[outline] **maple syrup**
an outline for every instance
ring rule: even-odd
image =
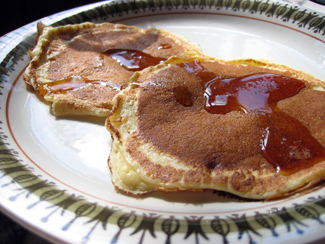
[[[56,94],[66,94],[67,91],[76,89],[84,87],[89,84],[100,84],[104,86],[108,86],[112,89],[118,91],[122,90],[123,89],[122,85],[114,84],[106,82],[104,82],[100,80],[89,80],[79,76],[74,76],[65,79],[59,80],[52,82],[40,84],[37,85],[35,89],[43,96],[44,96],[49,93]]]
[[[106,51],[101,54],[108,55],[120,63],[120,65],[129,71],[140,71],[147,67],[156,65],[160,63],[161,62],[166,60],[165,58],[155,57],[143,52],[138,50],[116,49],[110,49]]]
[[[288,175],[303,169],[325,160],[325,150],[301,122],[280,110],[276,104],[281,100],[293,96],[305,87],[305,83],[300,80],[275,74],[255,74],[247,76],[235,78],[222,78],[218,77],[213,73],[201,66],[199,61],[180,64],[184,69],[198,77],[202,80],[204,85],[206,102],[204,107],[207,112],[215,114],[225,114],[234,111],[240,111],[246,113],[253,113],[256,117],[261,125],[264,132],[261,137],[260,144],[261,152],[264,158],[275,167],[280,174]]]
[[[186,86],[178,86],[173,89],[173,93],[177,101],[181,104],[185,106],[191,106],[192,104],[191,95],[189,91]]]

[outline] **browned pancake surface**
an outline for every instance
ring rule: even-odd
[[[154,57],[167,58],[173,55],[179,55],[189,49],[198,50],[198,46],[190,43],[181,37],[165,31],[153,29],[145,30],[137,27],[106,23],[100,24],[85,23],[78,25],[66,26],[54,28],[50,27],[46,27],[43,31],[43,35],[39,37],[37,47],[33,50],[32,55],[33,59],[24,76],[27,83],[32,84],[35,89],[38,90],[37,86],[44,83],[59,81],[78,76],[88,81],[101,81],[96,83],[90,83],[85,86],[77,86],[64,92],[49,92],[46,94],[42,94],[46,100],[54,101],[53,111],[55,115],[73,114],[96,115],[106,117],[111,107],[111,100],[117,93],[128,85],[129,79],[134,72],[127,69],[122,66],[114,59],[110,56],[103,53],[107,50],[113,49],[130,50],[136,50],[141,51]],[[71,108],[65,108],[70,104]]]
[[[116,110],[112,115],[122,114],[121,107],[129,97],[137,102],[137,131],[130,136],[119,134],[119,129],[115,130],[116,140],[120,140],[122,148],[148,177],[155,180],[161,184],[158,188],[165,191],[185,189],[209,188],[227,190],[238,195],[251,198],[263,198],[293,190],[324,176],[325,170],[323,162],[289,175],[282,175],[277,173],[277,169],[262,156],[260,144],[263,133],[263,127],[255,114],[235,111],[224,114],[211,114],[204,109],[205,99],[203,94],[204,88],[200,79],[175,64],[161,69],[157,72],[153,71],[142,72],[134,81],[139,84],[129,88],[127,92],[118,96]],[[232,62],[211,61],[201,62],[202,66],[223,78],[238,77],[259,73],[273,73],[293,77],[303,78],[307,86],[296,95],[280,101],[277,106],[286,113],[302,122],[316,139],[325,147],[325,119],[325,92],[311,89],[320,85],[320,81],[301,72],[280,66],[276,69],[271,66],[239,65]],[[150,152],[145,152],[139,148],[145,143],[162,155],[177,159],[179,168],[174,164],[160,164],[150,159]],[[185,106],[175,99],[174,88],[184,86],[188,89],[191,99],[191,106]],[[108,118],[108,126],[119,128],[117,124]],[[168,187],[174,183],[179,187]],[[111,161],[108,165],[116,163]],[[124,117],[120,115],[122,122]]]
[[[248,157],[260,156],[260,148],[259,144],[262,137],[263,130],[256,115],[235,111],[225,114],[211,114],[204,109],[205,100],[203,87],[195,77],[176,65],[171,68],[164,70],[153,76],[146,83],[138,96],[139,134],[144,140],[149,141],[156,147],[169,154],[175,155],[185,162],[196,167],[203,167],[211,170],[222,167],[233,170],[237,168],[243,170],[242,166],[238,167],[238,162]],[[312,90],[308,87],[295,96],[281,101],[279,107],[285,112],[303,122],[316,138],[325,146],[325,140],[322,136],[325,131],[325,93],[317,90]],[[213,63],[212,70],[222,77],[235,77],[264,72],[264,74],[270,70],[256,66],[250,67],[243,67],[232,64],[228,65]],[[191,94],[193,106],[187,107],[176,101],[172,90],[181,84],[186,86]],[[243,168],[249,169],[257,166],[253,164]],[[271,71],[274,73],[285,74],[285,72]],[[202,63],[202,66],[208,67],[212,65]],[[268,164],[265,160],[261,158],[261,162]]]

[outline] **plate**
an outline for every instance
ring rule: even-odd
[[[0,207],[3,212],[30,230],[54,243],[236,243],[303,243],[323,240],[325,236],[325,189],[319,186],[311,191],[280,200],[267,202],[243,200],[211,191],[196,193],[156,193],[136,198],[116,192],[110,181],[110,174],[106,162],[110,152],[111,137],[105,128],[103,119],[55,118],[51,113],[48,105],[23,83],[22,74],[29,61],[28,48],[34,45],[36,23],[31,23],[0,38],[1,75],[0,98]],[[58,25],[88,21],[121,23],[145,28],[156,27],[186,36],[190,41],[200,44],[205,54],[223,59],[246,58],[263,59],[301,69],[325,81],[325,11],[323,7],[308,6],[301,2],[302,6],[288,2],[237,0],[135,0],[131,1],[105,1],[64,12],[42,19],[42,23]]]

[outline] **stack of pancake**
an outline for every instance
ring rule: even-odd
[[[112,175],[112,181],[116,188],[131,195],[140,195],[155,191],[171,192],[188,190],[195,191],[210,189],[228,192],[245,198],[264,199],[282,196],[307,188],[323,180],[325,176],[325,87],[323,81],[303,72],[282,65],[250,59],[225,61],[201,54],[199,46],[178,35],[162,30],[153,29],[145,30],[137,27],[106,23],[102,24],[86,23],[59,27],[45,27],[40,25],[36,46],[30,53],[32,59],[24,75],[25,82],[31,85],[46,100],[52,102],[53,115],[82,115],[107,117],[105,125],[114,140],[108,162]]]

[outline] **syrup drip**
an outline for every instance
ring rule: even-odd
[[[215,74],[202,67],[198,61],[179,65],[189,72],[201,78],[204,83],[205,91],[204,95],[206,99],[205,110],[210,113],[219,114],[225,114],[234,111],[241,111],[247,114],[252,113],[257,117],[264,131],[260,143],[261,151],[264,158],[275,167],[280,174],[288,175],[308,167],[325,160],[325,150],[302,123],[296,119],[283,112],[277,107],[277,103],[281,100],[292,96],[298,93],[306,85],[301,81],[296,79],[274,74],[256,74],[243,77],[223,79],[215,76]]]
[[[147,67],[156,65],[160,63],[161,62],[166,60],[165,58],[155,57],[138,50],[115,49],[114,49],[110,49],[106,51],[102,53],[102,54],[110,56],[114,59],[121,64],[122,67],[129,71],[140,71]]]
[[[178,86],[173,89],[173,91],[174,95],[177,101],[184,106],[192,106],[191,95],[189,91],[186,86]]]
[[[106,82],[105,82],[98,80],[88,80],[78,76],[74,76],[68,78],[56,81],[43,84],[38,84],[36,88],[37,91],[43,96],[44,96],[49,93],[56,94],[66,94],[67,91],[76,89],[81,88],[89,84],[99,84],[107,86],[117,91],[119,91],[123,89],[121,85],[113,84]]]
[[[111,57],[121,64],[122,67],[129,71],[140,71],[147,67],[152,66],[158,64],[162,61],[164,61],[167,59],[152,56],[141,51],[124,49],[109,49],[100,54],[100,60],[103,60],[103,55],[107,55]],[[38,84],[36,90],[43,96],[49,93],[58,93],[65,94],[67,91],[77,89],[85,86],[90,83],[95,84],[100,84],[105,85],[110,87],[114,90],[119,91],[123,89],[122,85],[113,84],[108,82],[104,82],[99,80],[89,80],[82,77],[77,76],[73,76],[68,78],[51,82],[44,84]]]

